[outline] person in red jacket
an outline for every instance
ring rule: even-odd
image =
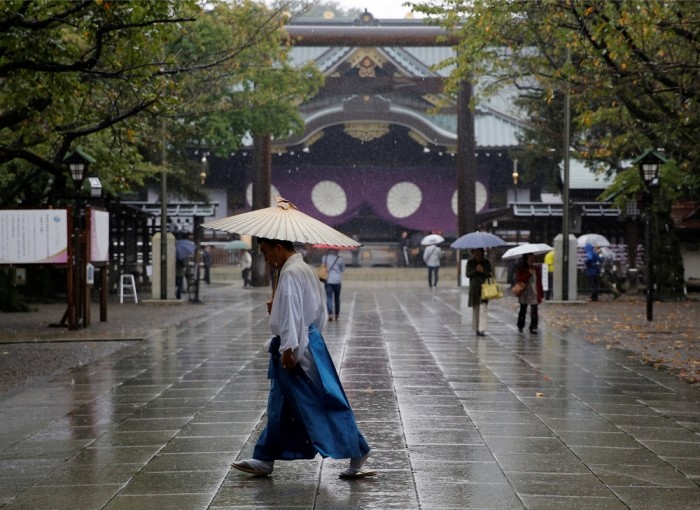
[[[515,281],[524,283],[526,286],[525,291],[520,295],[519,300],[520,305],[517,322],[518,332],[522,332],[525,326],[527,309],[528,305],[531,307],[531,314],[529,330],[531,334],[537,333],[538,323],[538,306],[541,302],[544,294],[543,290],[541,272],[541,266],[534,263],[534,254],[524,254],[521,262],[517,267],[515,271]]]

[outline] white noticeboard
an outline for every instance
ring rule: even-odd
[[[549,289],[548,266],[547,264],[541,264],[541,274],[543,291],[547,292],[547,291],[551,290]]]
[[[462,287],[469,287],[469,278],[467,278],[466,273],[466,268],[468,260],[467,259],[464,259],[460,260],[460,280],[459,285]]]
[[[90,247],[90,260],[93,262],[104,262],[109,260],[109,213],[105,211],[90,209],[91,218],[90,225],[90,234],[91,238]]]
[[[43,210],[0,210],[0,264],[62,264],[67,262],[68,236],[68,217],[67,210],[53,209]]]

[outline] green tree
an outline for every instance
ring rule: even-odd
[[[663,298],[673,299],[683,295],[685,282],[683,264],[680,255],[680,244],[673,230],[673,223],[670,212],[672,203],[682,198],[686,193],[687,172],[682,171],[674,160],[669,160],[659,170],[659,188],[647,189],[642,181],[638,166],[630,166],[620,171],[611,185],[599,198],[603,200],[612,200],[621,210],[626,210],[630,202],[642,202],[648,199],[647,192],[652,194],[652,208],[643,212],[649,215],[652,227],[652,258],[655,262],[655,277],[659,290],[658,294]]]
[[[151,116],[152,128],[146,133],[154,139],[141,147],[149,161],[160,162],[161,122],[165,121],[168,167],[173,179],[169,179],[169,187],[186,197],[196,194],[200,169],[199,158],[191,157],[194,150],[204,150],[222,158],[239,149],[249,134],[266,133],[282,138],[303,128],[303,121],[297,111],[297,105],[318,92],[323,82],[323,76],[312,63],[294,68],[288,61],[289,46],[282,25],[288,21],[290,3],[285,1],[271,10],[260,2],[248,1],[234,4],[223,2],[209,5],[209,9],[197,22],[184,27],[168,45],[168,54],[183,67],[192,62],[200,62],[193,73],[179,73],[176,79],[180,97],[165,114]],[[305,3],[298,7],[303,11]]]
[[[487,82],[482,94],[494,93],[508,86],[516,88],[525,96],[520,105],[537,120],[547,119],[544,104],[555,103],[568,91],[571,98],[572,140],[573,156],[588,161],[594,169],[616,173],[622,168],[622,161],[632,159],[648,148],[663,148],[675,162],[680,190],[686,196],[697,198],[700,191],[700,153],[696,133],[700,124],[700,89],[698,85],[697,56],[700,52],[700,3],[657,0],[590,0],[583,2],[564,0],[470,0],[445,0],[413,4],[413,8],[438,23],[462,34],[455,58],[444,65],[455,65],[447,90],[455,90],[458,80],[474,75]],[[546,145],[562,148],[563,144],[554,134],[551,144],[542,143],[547,134],[535,123],[530,131],[532,147]],[[659,284],[675,294],[677,274],[675,270],[667,279],[660,278]],[[658,243],[671,249],[665,256],[681,260],[676,241]],[[625,179],[640,179],[632,173]],[[665,195],[658,203],[668,204]]]
[[[307,68],[295,72],[286,62],[286,49],[280,28],[286,19],[282,6],[270,10],[257,1],[206,3],[207,11],[195,0],[160,0],[156,2],[128,2],[101,0],[14,1],[0,2],[0,76],[3,86],[0,96],[0,204],[7,206],[15,204],[39,205],[56,196],[65,196],[69,184],[63,158],[79,144],[100,163],[94,166],[107,192],[118,193],[141,186],[146,178],[162,170],[158,166],[164,119],[167,129],[168,162],[180,170],[189,167],[182,148],[209,145],[217,154],[235,148],[246,132],[260,122],[255,112],[274,111],[266,117],[271,132],[285,135],[302,124],[293,105],[315,90],[316,72]]]
[[[112,2],[98,1],[12,1],[0,3],[0,76],[3,83],[0,105],[0,164],[3,170],[2,204],[23,203],[39,203],[54,190],[59,194],[65,194],[67,174],[62,160],[79,142],[94,154],[99,146],[118,148],[101,162],[99,170],[107,186],[111,184],[110,176],[123,172],[122,178],[139,182],[149,170],[141,163],[135,146],[126,143],[138,124],[134,119],[150,108],[155,108],[170,86],[166,65],[156,58],[157,50],[169,31],[179,24],[193,21],[200,10],[194,2]]]

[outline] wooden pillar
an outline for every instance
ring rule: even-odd
[[[106,262],[101,266],[100,271],[101,282],[100,289],[100,321],[105,323],[108,319],[108,312],[107,314],[108,307],[109,285],[109,277],[108,273],[109,263]]]
[[[82,311],[83,327],[86,328],[90,326],[91,322],[91,293],[92,285],[87,283],[87,267],[90,263],[91,247],[91,241],[90,237],[92,218],[90,205],[84,209],[85,218],[81,232],[82,240],[81,246],[82,248],[81,281],[81,289]]]
[[[271,134],[264,134],[262,135],[254,135],[253,140],[253,167],[254,171],[253,188],[253,202],[252,206],[254,210],[270,207],[271,202],[271,196],[270,192],[271,184],[271,167],[272,163],[271,152]],[[254,242],[252,254],[252,267],[251,275],[252,285],[256,287],[261,286],[268,286],[270,282],[269,270],[262,254],[257,248],[257,243]]]
[[[474,132],[474,120],[470,105],[472,94],[472,84],[468,81],[462,81],[458,93],[457,113],[458,117],[457,166],[458,214],[458,235],[461,236],[476,230],[476,199],[475,195],[476,181],[476,146]]]
[[[67,220],[69,241],[67,252],[68,256],[67,265],[67,309],[61,322],[62,325],[65,322],[69,330],[74,330],[78,329],[77,301],[75,289],[76,281],[75,273],[76,269],[76,235],[76,230],[75,205],[68,208]]]

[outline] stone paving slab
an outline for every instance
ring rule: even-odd
[[[278,462],[272,476],[259,480],[230,469],[232,460],[248,457],[265,422],[267,379],[265,289],[208,291],[206,305],[174,327],[147,323],[143,340],[95,361],[0,399],[0,507],[10,509],[242,509],[267,508],[368,509],[696,509],[700,507],[700,396],[696,388],[627,358],[624,353],[587,343],[570,332],[544,327],[538,335],[518,334],[511,305],[492,301],[487,337],[476,337],[472,332],[466,292],[455,288],[428,289],[420,281],[393,287],[385,282],[349,282],[343,286],[341,321],[329,323],[324,334],[363,433],[374,448],[367,465],[381,472],[376,478],[349,482],[337,478],[347,461],[317,458],[311,461]]]

